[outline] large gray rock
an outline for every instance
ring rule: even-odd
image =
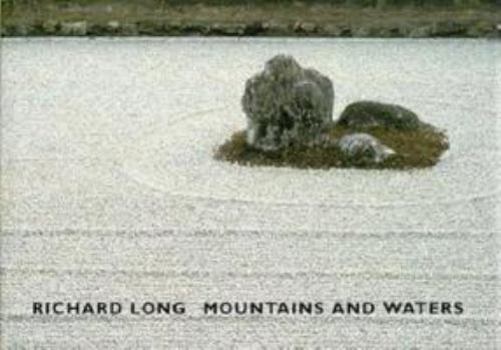
[[[392,149],[384,145],[376,138],[366,133],[356,133],[350,134],[344,136],[339,140],[337,145],[346,160],[354,165],[361,164],[379,164],[395,153]]]
[[[275,150],[295,144],[311,144],[320,140],[332,120],[334,96],[333,86],[330,80],[313,69],[303,69],[291,56],[279,55],[266,62],[264,71],[251,78],[247,81],[242,102],[243,109],[247,117],[247,143],[252,146],[265,151]]]
[[[408,109],[398,105],[369,101],[360,101],[348,105],[341,115],[337,123],[354,129],[360,129],[374,127],[382,127],[403,130],[415,130],[425,125],[421,122],[416,114]]]

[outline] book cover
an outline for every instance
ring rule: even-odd
[[[0,309],[1,349],[499,349],[499,130],[501,83],[499,8],[494,2],[457,3],[444,6],[389,3],[234,3],[180,4],[172,2],[24,2],[2,1],[1,78],[1,188]]]

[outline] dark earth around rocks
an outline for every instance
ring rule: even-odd
[[[416,113],[400,105],[383,103],[374,101],[359,101],[348,105],[335,122],[332,118],[334,91],[332,82],[316,70],[309,68],[302,68],[291,56],[277,55],[267,62],[263,71],[252,77],[247,81],[242,101],[242,106],[247,118],[247,129],[236,133],[226,142],[217,149],[215,155],[216,159],[247,165],[283,166],[302,168],[316,168],[349,167],[382,169],[387,168],[399,169],[422,168],[435,165],[449,146],[447,137],[443,131],[420,120]]]

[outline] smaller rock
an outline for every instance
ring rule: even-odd
[[[382,37],[391,37],[395,38],[400,37],[405,37],[407,34],[408,29],[402,26],[392,26],[387,28],[381,29],[379,31],[379,36]]]
[[[287,23],[275,21],[276,20],[273,20],[263,23],[263,27],[266,31],[266,33],[276,35],[284,35],[289,34],[290,30]]]
[[[156,20],[142,20],[138,22],[137,23],[137,30],[139,35],[147,35],[156,36],[160,35],[165,32],[167,25],[167,23],[165,26],[162,21]],[[171,26],[171,24],[168,24],[168,26]]]
[[[252,23],[246,24],[242,34],[251,36],[253,35],[257,35],[261,34],[267,30],[264,28],[263,27],[263,23],[262,23],[258,21]]]
[[[52,34],[56,33],[59,26],[59,24],[57,21],[49,19],[49,20],[44,21],[42,24],[42,29],[44,33],[44,34],[48,34],[52,35]]]
[[[222,25],[219,23],[214,23],[207,25],[207,26],[205,30],[206,33],[212,35],[220,35],[224,34],[224,30]]]
[[[433,29],[432,27],[428,25],[423,25],[425,26],[420,26],[412,28],[409,32],[408,36],[412,38],[426,38],[432,36]]]
[[[440,21],[434,23],[432,29],[432,36],[445,37],[456,36],[456,37],[465,35],[468,29],[461,23],[456,21],[450,20]]]
[[[210,33],[210,28],[206,28],[208,27],[203,24],[199,23],[188,23],[181,25],[181,26],[180,30],[182,34],[189,35],[199,35],[203,33]]]
[[[380,127],[391,128],[401,130],[415,130],[425,125],[419,119],[415,113],[401,106],[393,104],[389,104],[372,101],[360,101],[348,105],[341,115],[338,121],[339,125],[345,126],[356,129],[363,129],[373,127]]]
[[[364,38],[367,37],[371,37],[373,33],[371,30],[371,28],[365,26],[361,26],[353,30],[353,36],[356,37],[360,37]]]
[[[470,37],[483,37],[487,35],[491,32],[493,31],[493,24],[487,21],[480,21],[470,25],[467,30],[467,36]],[[501,30],[501,28],[497,30]]]
[[[317,31],[317,27],[315,23],[307,22],[306,22],[302,24],[301,28],[302,28],[304,32],[309,33],[313,33]]]
[[[159,30],[158,26],[160,25],[162,30],[164,34],[171,35],[178,35],[183,31],[185,26],[182,22],[178,21],[172,21],[168,20],[170,21],[165,22],[162,24],[157,24],[157,29],[154,30],[158,31]],[[209,33],[209,28],[206,26],[204,26],[203,31],[204,29],[204,33]]]
[[[80,21],[76,22],[63,22],[61,25],[61,33],[64,35],[74,35],[83,36],[87,34],[87,22],[85,21]]]
[[[294,32],[300,33],[304,33],[309,34],[316,32],[317,28],[318,27],[314,24],[316,23],[307,22],[303,22],[297,21],[296,23],[295,21],[293,28]]]
[[[138,34],[137,25],[134,23],[124,23],[121,28],[121,31],[123,35],[133,36],[137,36]]]
[[[224,35],[235,36],[242,36],[244,33],[245,29],[245,25],[243,24],[230,24],[232,25],[227,25],[224,27],[223,28],[223,33]]]
[[[117,31],[120,27],[120,22],[116,21],[117,20],[112,20],[107,23],[107,27],[112,31]]]
[[[395,151],[384,145],[376,138],[366,133],[355,133],[343,136],[338,142],[337,145],[340,150],[347,161],[355,165],[366,164],[364,165],[379,164],[395,153]]]
[[[334,37],[338,37],[341,36],[342,28],[335,24],[325,24],[327,25],[323,26],[323,34]]]
[[[352,28],[345,26],[344,26],[341,28],[340,37],[351,37],[353,36],[353,32]]]
[[[14,31],[14,36],[26,36],[28,35],[30,31],[30,27],[27,25],[23,24],[19,24],[12,27],[14,28],[13,33]]]

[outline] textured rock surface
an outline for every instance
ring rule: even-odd
[[[373,101],[360,101],[348,105],[341,115],[338,121],[338,125],[344,125],[351,128],[359,128],[376,127],[378,126],[403,130],[414,130],[424,125],[415,113],[399,105],[382,103]]]
[[[361,133],[356,133],[343,136],[338,143],[339,148],[347,159],[355,164],[359,163],[372,164],[376,164],[380,163],[395,153],[392,149],[384,145],[377,139],[369,134]]]
[[[334,92],[332,83],[329,79],[313,69],[303,69],[291,56],[278,55],[267,62],[264,71],[256,75],[247,81],[242,103],[243,109],[247,117],[247,143],[261,150],[275,150],[296,143],[311,143],[319,139],[331,121],[333,108]]]

